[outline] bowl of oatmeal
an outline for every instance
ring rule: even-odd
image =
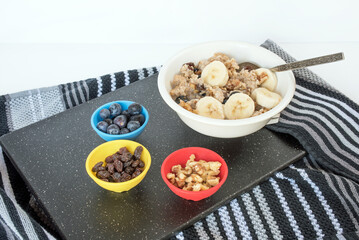
[[[198,147],[187,147],[175,151],[166,157],[161,166],[161,175],[163,180],[173,193],[182,198],[187,200],[198,201],[210,197],[218,191],[225,182],[228,176],[228,167],[224,159],[217,153],[209,149]]]
[[[184,123],[194,130],[208,136],[223,138],[232,138],[244,136],[257,131],[266,125],[271,119],[276,117],[289,103],[294,95],[295,87],[295,79],[292,71],[273,73],[267,69],[285,63],[280,57],[266,49],[252,44],[234,41],[217,41],[200,44],[184,49],[169,60],[163,65],[158,78],[158,86],[160,94],[169,107],[173,109]],[[258,65],[258,70],[249,64],[243,65],[246,61]]]

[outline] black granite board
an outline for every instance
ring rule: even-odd
[[[47,119],[6,135],[0,138],[1,145],[46,211],[50,215],[62,237],[68,239],[155,239],[166,238],[208,214],[233,198],[237,195],[271,176],[274,172],[287,166],[304,155],[304,152],[296,141],[290,136],[277,134],[265,129],[245,137],[233,139],[219,139],[202,135],[192,130],[183,123],[172,109],[167,106],[159,95],[157,84],[157,74],[148,79],[142,80]],[[145,178],[136,188],[124,193],[114,193],[101,188],[86,174],[85,163],[88,154],[97,146],[104,142],[90,127],[90,116],[94,110],[105,103],[119,99],[136,101],[142,104],[148,109],[150,116],[149,122],[144,132],[137,140],[151,152],[152,164]],[[161,162],[171,153],[181,147],[198,146],[211,149],[220,154],[227,161],[229,172],[227,180],[217,193],[207,199],[198,202],[188,201],[173,194],[163,181],[160,174]]]

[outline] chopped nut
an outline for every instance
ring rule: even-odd
[[[176,165],[174,166],[173,166],[171,170],[172,170],[173,173],[178,173],[181,169],[182,168],[181,165]]]
[[[192,174],[192,168],[191,167],[187,167],[186,165],[185,170],[182,170],[182,172],[188,176]]]
[[[212,186],[216,186],[219,182],[219,177],[209,176],[207,178],[207,183],[211,185]]]
[[[187,178],[187,177],[182,171],[177,174],[177,175],[179,179],[183,180]]]
[[[192,168],[197,164],[199,163],[195,161],[190,159],[189,161],[188,159],[186,166],[187,166]]]
[[[190,104],[187,103],[182,100],[181,99],[179,105],[185,109],[191,112],[193,112],[193,110]]]
[[[205,169],[207,172],[210,168],[210,167],[209,163],[203,160],[201,160],[198,162],[202,164],[202,165]]]
[[[183,190],[192,191],[193,191],[193,185],[195,185],[191,182],[189,182],[183,189]]]
[[[207,181],[207,177],[211,175],[213,175],[214,172],[211,170],[209,171],[205,171],[202,175],[203,180],[206,181]]]
[[[173,185],[175,182],[175,174],[171,173],[168,173],[167,176],[167,180],[168,178]]]
[[[190,183],[194,181],[193,177],[191,175],[190,177],[188,177],[184,180],[188,183]]]
[[[202,190],[207,190],[211,187],[201,184],[201,190],[204,191]]]
[[[197,183],[193,185],[193,191],[200,191],[201,189],[202,184],[198,183]]]
[[[177,184],[179,188],[182,188],[185,184],[185,180],[183,179],[179,179],[177,176],[175,179]]]
[[[200,176],[196,174],[192,174],[191,176],[194,182],[202,183],[203,182],[203,178]]]
[[[198,163],[194,165],[194,169],[198,174],[202,175],[205,171],[205,167],[202,166],[202,164]]]
[[[220,172],[220,168],[222,164],[219,162],[207,162],[203,160],[195,161],[195,156],[196,155],[192,154],[189,159],[186,163],[186,167],[184,168],[180,165],[176,165],[172,167],[172,173],[168,173],[167,176],[171,183],[180,188],[184,190],[193,191],[201,191],[206,190],[218,184],[220,179],[218,175]]]
[[[264,72],[263,72],[259,75],[257,75],[258,80],[260,81],[259,84],[261,84],[267,80],[268,80],[269,76]]]
[[[220,168],[222,164],[219,162],[208,162],[209,166],[210,169],[214,171],[218,171]]]

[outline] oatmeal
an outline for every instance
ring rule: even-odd
[[[277,84],[277,79],[275,74],[269,70],[264,68],[254,69],[250,66],[241,66],[244,64],[238,64],[235,59],[229,57],[222,53],[216,53],[208,59],[200,61],[197,65],[191,62],[183,64],[178,74],[176,74],[171,82],[171,86],[170,95],[180,106],[189,111],[203,116],[220,119],[239,119],[257,116],[268,111],[277,105],[281,100],[281,96],[274,92]]]

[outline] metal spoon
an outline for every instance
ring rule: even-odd
[[[277,66],[269,69],[270,70],[274,72],[278,72],[297,69],[321,64],[329,63],[337,61],[342,60],[344,59],[344,55],[341,51],[341,53],[339,53],[328,55],[318,57],[290,63]],[[249,62],[244,62],[240,64],[239,63],[240,70],[244,68],[244,69],[249,70],[253,70],[261,67]]]

